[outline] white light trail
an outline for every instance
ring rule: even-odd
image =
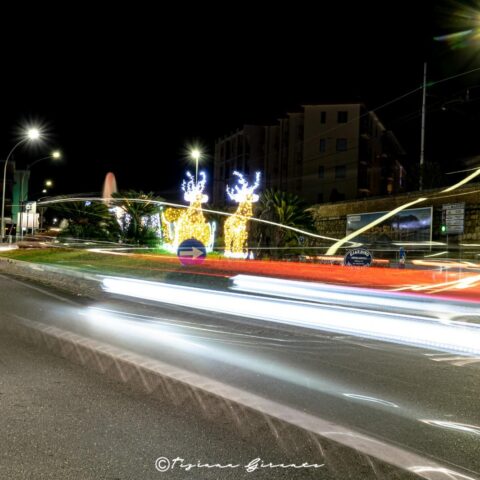
[[[440,302],[436,299],[414,295],[394,295],[390,292],[378,290],[320,284],[316,283],[246,275],[238,275],[232,278],[233,284],[231,288],[234,290],[306,301],[328,303],[335,302],[335,305],[360,307],[379,310],[385,313],[385,309],[396,309],[400,311],[399,316],[406,313],[414,313],[421,316],[431,317],[433,312],[441,321],[447,321],[460,314],[470,315],[479,312],[476,304],[472,307],[462,304]]]
[[[470,433],[476,435],[480,435],[480,426],[453,422],[440,420],[428,420],[424,419],[419,421],[421,421],[427,424],[444,428],[456,430],[460,432],[466,433]]]
[[[368,311],[363,308],[347,307],[322,306],[305,302],[261,297],[152,282],[114,277],[108,277],[103,279],[103,288],[111,293],[215,312],[308,328],[323,330],[421,347],[474,355],[480,355],[480,328],[454,325],[433,320],[400,314]]]
[[[399,408],[400,407],[396,404],[392,402],[385,400],[369,396],[362,395],[349,393],[343,393],[343,396],[353,399],[358,400],[376,403],[379,404],[386,406],[395,408]]]

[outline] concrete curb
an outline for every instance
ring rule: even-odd
[[[102,295],[103,292],[100,286],[101,278],[94,274],[90,274],[71,267],[61,267],[50,265],[17,260],[4,257],[0,257],[0,272],[51,286],[69,293],[84,296],[95,296]]]

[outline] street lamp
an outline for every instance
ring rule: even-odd
[[[21,231],[23,235],[23,213],[24,191],[24,186],[25,178],[29,179],[29,173],[31,168],[38,163],[45,160],[51,159],[56,160],[61,159],[62,155],[59,150],[55,150],[48,155],[40,158],[31,163],[27,165],[21,180],[20,197],[20,205],[22,206],[21,217]],[[27,187],[28,185],[28,179],[27,181]],[[28,195],[27,198],[28,200]]]
[[[53,183],[53,181],[51,180],[46,180],[45,182],[45,186],[48,187],[52,187]]]
[[[3,184],[2,199],[1,222],[1,238],[3,243],[5,236],[5,199],[6,183],[6,179],[7,165],[10,157],[17,147],[25,142],[29,141],[33,141],[39,139],[41,135],[39,130],[35,128],[30,128],[26,133],[25,137],[14,145],[14,146],[9,153],[5,161],[4,167]]]
[[[192,150],[190,154],[193,159],[194,159],[196,164],[195,177],[195,183],[197,183],[198,175],[198,162],[201,156],[201,152],[197,149],[196,148]]]

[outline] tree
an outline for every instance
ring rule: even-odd
[[[256,208],[256,217],[260,219],[303,230],[311,230],[313,225],[312,217],[306,210],[306,203],[296,195],[271,189],[267,189],[262,194]],[[270,225],[260,222],[254,222],[253,235],[258,246],[272,247],[274,249],[291,246],[299,246],[302,236],[300,233],[284,228],[280,226]],[[274,256],[278,256],[278,251],[274,250]]]
[[[119,232],[118,224],[108,209],[108,206],[102,202],[86,200],[80,201],[70,201],[67,197],[65,200],[52,205],[52,209],[56,211],[61,218],[67,220],[68,224],[66,228],[61,232],[61,236],[71,236],[75,238],[84,239],[102,240],[117,241]]]
[[[128,190],[130,191],[118,192],[112,195],[113,201],[111,203],[120,209],[121,215],[117,216],[120,226],[121,236],[124,241],[129,243],[150,244],[158,242],[158,232],[161,228],[160,215],[161,206],[158,202],[164,200],[154,196],[151,192],[146,194],[141,191]]]

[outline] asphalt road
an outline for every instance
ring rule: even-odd
[[[254,458],[261,458],[264,463],[321,463],[322,457],[314,445],[305,445],[297,452],[287,452],[275,443],[266,429],[257,429],[254,436],[240,436],[231,425],[218,419],[213,422],[203,418],[186,404],[177,407],[137,392],[125,385],[22,342],[0,329],[0,478],[5,480],[46,479],[93,479],[129,480],[134,479],[214,479],[269,478],[332,478],[326,468],[296,470],[264,468],[251,474],[246,472],[246,467]],[[235,468],[193,468],[188,470],[177,463],[172,471],[160,472],[155,469],[155,459],[165,457],[171,461],[178,457],[185,459],[183,463],[240,464]]]
[[[211,313],[144,303],[128,302],[117,298],[89,301],[2,277],[0,281],[0,303],[6,319],[25,318],[53,325],[104,341],[189,370],[355,430],[437,461],[449,468],[462,471],[474,478],[480,475],[478,448],[480,429],[480,360],[450,355],[440,352],[329,333],[277,325]],[[26,382],[28,372],[40,356],[30,350],[30,361],[22,368],[22,360],[6,364],[15,370],[10,384],[0,386],[2,392],[20,377],[28,399],[21,415],[10,403],[6,411],[20,423],[26,411],[34,425],[48,426],[48,434],[39,434],[30,440],[20,463],[24,469],[26,460],[42,447],[43,473],[53,466],[70,465],[68,472],[84,467],[86,474],[70,478],[100,478],[92,474],[100,464],[105,478],[158,478],[159,473],[151,470],[152,461],[159,456],[180,449],[207,461],[223,461],[222,453],[241,452],[243,458],[261,456],[252,452],[272,446],[263,457],[279,453],[265,436],[257,435],[254,441],[235,443],[235,434],[200,418],[195,413],[176,409],[158,412],[158,405],[124,387],[56,359],[50,359],[50,366],[68,372],[68,387],[58,387],[47,413],[43,401],[38,402],[36,390],[47,384],[38,374]],[[28,478],[15,471],[15,459],[24,444],[7,448],[8,478]],[[15,445],[15,433],[23,428],[14,422],[8,429],[1,428],[4,443]],[[82,414],[70,414],[68,409],[58,410],[55,405],[66,391],[71,398],[73,412],[80,410]],[[289,472],[258,472],[269,478],[296,478]],[[220,476],[194,476],[190,478],[229,478],[223,470]],[[179,423],[164,427],[165,418]],[[54,450],[52,458],[45,460],[48,448]],[[211,452],[219,451],[219,458],[211,459]],[[294,474],[307,475],[314,472],[301,471]],[[232,478],[245,478],[232,471]],[[1,368],[6,368],[3,352]],[[44,391],[48,400],[51,387]],[[55,454],[57,447],[62,449],[61,455]],[[9,402],[17,396],[14,389]],[[93,416],[85,422],[85,414]]]

